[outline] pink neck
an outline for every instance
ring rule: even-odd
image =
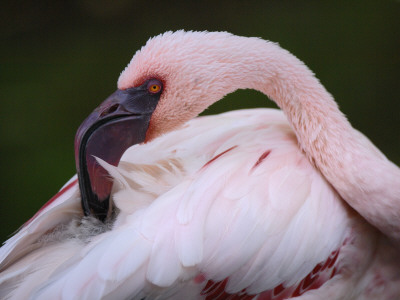
[[[372,224],[395,241],[400,243],[400,169],[388,160],[368,139],[353,128],[338,108],[333,98],[318,81],[304,64],[291,54],[273,45],[267,57],[264,72],[268,76],[252,87],[268,95],[284,111],[297,136],[300,146],[309,158],[345,200],[349,204],[359,213]]]

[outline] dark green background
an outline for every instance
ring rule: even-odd
[[[11,1],[1,4],[0,15],[0,110],[1,172],[0,240],[4,240],[49,199],[75,172],[73,145],[75,131],[85,117],[116,88],[116,79],[137,49],[150,37],[168,30],[222,30],[245,36],[256,36],[278,42],[305,62],[334,96],[342,109],[356,128],[363,132],[393,161],[400,165],[400,86],[400,2],[380,0],[340,1],[186,1],[179,4],[172,1],[84,1]],[[258,92],[240,91],[226,98],[207,112],[212,113],[239,108],[273,105]]]

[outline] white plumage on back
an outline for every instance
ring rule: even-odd
[[[123,157],[119,168],[108,166],[107,170],[118,179],[114,194],[115,204],[120,210],[113,229],[93,238],[92,242],[86,246],[79,240],[81,250],[75,252],[71,262],[64,265],[52,275],[53,279],[43,289],[38,291],[37,297],[73,297],[92,299],[105,296],[124,282],[130,286],[129,294],[135,294],[133,287],[137,285],[138,294],[153,284],[160,287],[172,287],[180,281],[191,278],[200,273],[217,282],[229,277],[227,292],[236,294],[246,287],[250,293],[259,293],[282,284],[289,286],[296,284],[328,257],[330,253],[340,248],[349,232],[348,208],[298,149],[295,138],[282,113],[278,111],[261,109],[228,113],[214,117],[203,117],[193,120],[182,129],[168,134],[147,144],[132,147]],[[54,254],[64,258],[65,247],[73,241],[68,241],[50,251]],[[32,270],[50,267],[36,264],[28,256]],[[50,250],[43,251],[39,249],[36,255],[45,258]],[[265,119],[272,121],[266,126]]]

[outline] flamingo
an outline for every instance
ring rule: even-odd
[[[76,135],[75,148],[78,173],[13,236],[0,248],[0,299],[289,299],[398,299],[400,295],[400,169],[391,162],[363,135],[353,128],[338,108],[333,98],[300,60],[274,43],[257,38],[240,37],[224,32],[192,32],[179,31],[165,33],[151,39],[134,56],[119,78],[117,91],[108,98],[83,122]],[[245,88],[257,89],[277,103],[281,110],[267,109],[238,110],[215,116],[197,117],[199,113],[228,93]]]

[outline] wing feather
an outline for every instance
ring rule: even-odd
[[[6,241],[0,249],[0,271],[6,268],[6,267],[25,255],[41,246],[41,243],[38,243],[39,238],[44,234],[58,226],[58,225],[67,223],[77,216],[82,216],[82,212],[80,204],[79,190],[78,188],[76,175],[71,178],[57,194],[47,203],[25,224],[21,228],[15,235]]]
[[[35,295],[39,298],[49,297],[53,299],[60,297],[90,299],[160,297],[164,299],[186,294],[186,287],[199,293],[202,283],[194,280],[199,274],[208,280],[221,281],[229,278],[225,288],[227,292],[236,293],[245,289],[249,293],[258,293],[281,285],[288,286],[299,282],[343,243],[348,229],[348,210],[336,193],[298,148],[297,142],[282,113],[274,110],[259,109],[222,114],[217,117],[204,117],[193,120],[183,128],[143,145],[134,146],[125,153],[118,168],[98,160],[116,180],[112,198],[120,213],[111,230],[95,237],[64,264],[54,270],[51,281],[46,282]]]

